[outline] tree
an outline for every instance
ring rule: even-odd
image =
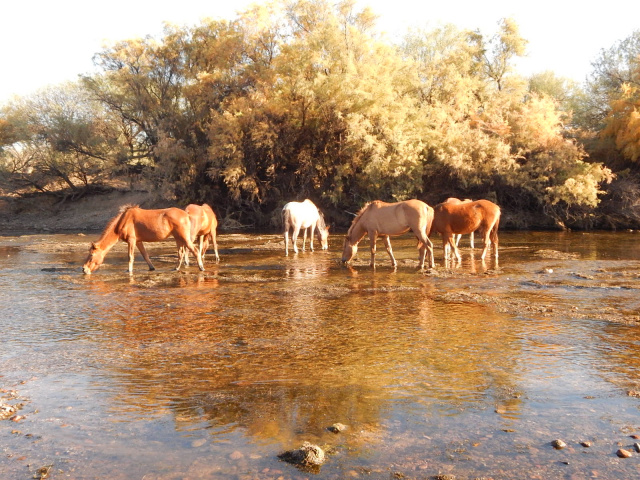
[[[2,112],[6,135],[2,166],[3,178],[18,189],[34,189],[44,192],[57,192],[62,195],[68,195],[63,191],[68,188],[75,196],[91,185],[99,184],[107,178],[121,152],[118,133],[109,117],[99,104],[92,102],[83,88],[78,83],[68,83],[60,86],[47,88],[29,97],[14,100]]]

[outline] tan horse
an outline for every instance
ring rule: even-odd
[[[324,250],[328,249],[328,244],[329,228],[325,223],[324,216],[310,199],[306,199],[302,202],[289,202],[283,208],[281,213],[284,231],[285,255],[288,255],[289,235],[289,231],[293,228],[292,237],[292,241],[294,252],[298,254],[297,242],[297,238],[301,228],[303,232],[303,239],[302,250],[305,251],[305,245],[307,237],[307,231],[309,231],[310,241],[310,250],[314,252],[313,237],[315,232],[321,244],[321,248]]]
[[[424,268],[426,253],[429,252],[429,259],[431,268],[435,266],[432,243],[428,236],[434,216],[433,209],[425,203],[419,200],[413,199],[395,203],[386,203],[378,200],[366,204],[356,216],[345,238],[342,258],[342,262],[347,263],[357,254],[357,245],[366,235],[370,236],[371,256],[370,266],[375,267],[376,240],[378,236],[383,236],[387,252],[391,259],[392,266],[396,267],[397,263],[392,250],[389,237],[403,234],[411,230],[418,239],[420,269]]]
[[[210,241],[213,245],[216,262],[219,262],[219,257],[216,237],[216,233],[218,222],[215,214],[210,206],[206,203],[201,206],[194,204],[189,204],[185,209],[189,217],[191,224],[191,238],[193,242],[198,241],[198,247],[203,263]],[[185,265],[189,266],[188,252],[187,248],[182,246],[181,251]]]
[[[170,236],[174,237],[179,252],[181,247],[186,247],[197,259],[200,270],[204,270],[200,255],[193,245],[190,235],[190,222],[188,214],[183,210],[176,208],[149,210],[142,209],[137,206],[128,205],[121,208],[119,213],[109,222],[98,241],[91,244],[88,256],[82,268],[84,274],[90,274],[102,265],[105,255],[120,239],[128,244],[129,273],[133,272],[134,252],[136,245],[149,266],[150,271],[155,269],[147,253],[143,242],[155,242],[165,240]],[[179,262],[176,270],[180,268],[183,258],[179,255]]]
[[[469,202],[445,202],[434,206],[434,218],[431,232],[437,232],[442,234],[443,242],[443,248],[446,258],[446,246],[450,246],[459,262],[462,258],[454,241],[454,235],[471,233],[479,229],[484,233],[484,247],[481,257],[483,261],[491,245],[493,245],[496,259],[498,255],[498,229],[501,211],[497,205],[487,200],[480,200]]]

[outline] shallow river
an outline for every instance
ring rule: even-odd
[[[340,266],[341,237],[332,236],[329,251],[303,252],[285,258],[281,236],[220,234],[220,264],[205,260],[206,273],[193,266],[175,273],[176,254],[171,242],[147,246],[158,270],[150,272],[138,253],[132,276],[126,273],[126,249],[122,243],[107,255],[104,265],[90,277],[79,273],[90,241],[99,236],[39,235],[0,238],[0,404],[16,406],[18,417],[0,419],[0,479],[52,478],[93,479],[417,479],[450,478],[536,479],[639,478],[640,456],[633,448],[640,431],[640,233],[596,233],[502,232],[499,265],[492,259],[481,263],[478,247],[472,257],[465,238],[462,265],[444,265],[440,243],[436,242],[436,270],[418,272],[415,241],[406,236],[392,241],[400,266],[394,271],[380,242],[376,270],[369,268],[368,243],[363,243],[353,268]],[[328,452],[321,468],[308,472],[279,459],[279,453],[300,447],[307,440]],[[347,425],[339,434],[327,430],[336,423]],[[617,449],[632,451],[632,458],[618,458]],[[553,449],[555,439],[564,440],[567,448]]]

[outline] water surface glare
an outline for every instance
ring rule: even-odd
[[[19,407],[17,421],[0,416],[0,479],[37,478],[39,468],[51,466],[48,479],[182,479],[429,479],[448,473],[456,478],[531,479],[636,478],[640,473],[640,458],[631,435],[640,434],[640,250],[638,233],[505,232],[501,234],[500,262],[483,261],[464,244],[462,264],[444,264],[440,239],[435,238],[436,270],[418,272],[416,243],[409,236],[391,240],[399,265],[394,271],[380,242],[375,269],[371,269],[366,239],[352,267],[340,266],[341,236],[330,237],[330,251],[302,252],[285,257],[281,236],[220,234],[220,264],[205,260],[205,273],[193,265],[180,272],[173,271],[177,257],[171,242],[148,245],[157,270],[150,273],[139,254],[129,276],[124,244],[117,245],[93,276],[79,273],[92,237],[61,235],[0,236],[0,328],[4,335],[0,350],[0,404]],[[280,460],[277,455],[307,441],[322,446],[329,455],[320,469],[307,472]],[[338,422],[348,427],[337,435],[326,428]],[[632,451],[632,458],[619,458],[615,452],[621,448]],[[550,442],[561,438],[568,446],[556,451]]]

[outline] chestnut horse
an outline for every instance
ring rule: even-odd
[[[284,230],[285,250],[285,255],[288,255],[289,235],[289,230],[293,228],[292,237],[292,241],[294,252],[298,254],[297,239],[300,229],[303,229],[303,239],[302,250],[305,251],[305,246],[307,235],[307,230],[310,229],[310,250],[314,251],[313,242],[314,231],[321,243],[321,248],[325,251],[328,247],[329,228],[325,223],[324,218],[322,214],[311,200],[306,199],[302,202],[290,202],[285,205],[281,212]]]
[[[216,216],[211,207],[206,203],[201,206],[194,204],[189,204],[185,209],[189,217],[191,224],[191,238],[194,243],[198,239],[198,247],[203,263],[210,241],[213,245],[216,262],[219,262],[219,258],[216,237],[216,231],[218,223]],[[185,246],[180,249],[184,260],[185,265],[189,266],[188,252]]]
[[[186,247],[197,259],[200,270],[204,270],[200,254],[193,245],[190,235],[190,222],[188,214],[183,210],[176,208],[149,210],[142,209],[137,206],[127,205],[120,209],[119,213],[109,222],[98,241],[91,244],[88,256],[82,268],[84,274],[90,274],[102,264],[105,256],[120,239],[128,244],[128,272],[133,273],[134,251],[136,245],[149,266],[150,271],[155,269],[147,253],[143,242],[155,242],[167,239],[170,235],[174,237],[178,250],[179,262],[176,270],[180,268],[182,261],[180,247]]]
[[[461,257],[456,244],[453,239],[455,234],[465,234],[473,232],[479,229],[484,233],[484,247],[481,257],[483,261],[492,243],[495,253],[495,257],[498,258],[498,229],[501,211],[497,205],[487,200],[480,200],[468,202],[444,202],[434,206],[434,218],[431,230],[442,234],[443,242],[443,248],[446,257],[446,248],[449,244],[459,262]]]
[[[461,200],[455,197],[451,197],[446,199],[443,203],[449,203],[456,204],[472,202],[472,199],[467,199]],[[474,249],[474,232],[470,232],[469,236],[470,244],[470,248]],[[456,246],[458,246],[462,236],[462,234],[455,234],[454,238]],[[445,251],[445,255],[449,256],[448,255]]]
[[[419,266],[423,270],[427,251],[429,252],[429,259],[431,268],[435,266],[432,243],[427,235],[431,228],[434,216],[433,209],[425,203],[415,199],[394,203],[386,203],[378,200],[368,203],[362,208],[353,221],[345,238],[342,259],[343,264],[349,262],[357,252],[357,245],[363,239],[365,235],[369,236],[371,252],[370,266],[375,267],[376,240],[378,236],[384,237],[385,246],[393,267],[398,266],[393,253],[389,237],[403,234],[411,230],[418,239],[419,257]]]

